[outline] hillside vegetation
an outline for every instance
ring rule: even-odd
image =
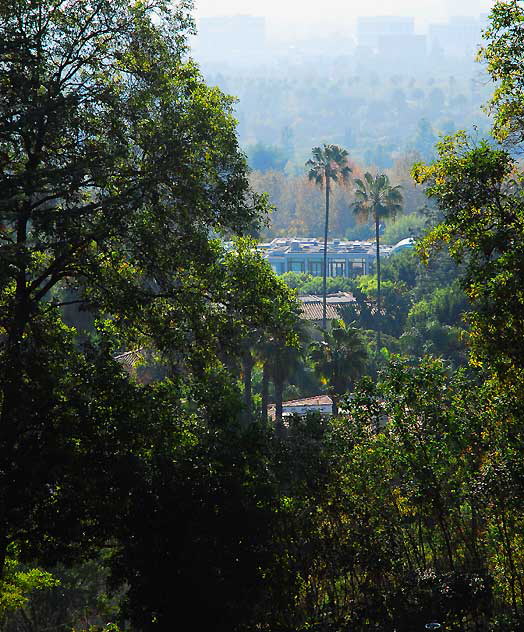
[[[0,4],[0,631],[5,632],[165,632],[186,628],[219,632],[351,632],[423,630],[430,621],[451,632],[514,632],[524,628],[524,176],[516,159],[524,140],[523,3],[495,1],[481,56],[497,89],[492,97],[493,137],[458,132],[435,142],[434,131],[455,131],[443,118],[473,115],[481,105],[475,87],[377,79],[371,99],[372,78],[341,78],[321,85],[303,122],[305,157],[297,144],[290,160],[251,172],[240,145],[232,97],[207,84],[186,47],[193,25],[191,0],[95,0],[84,2],[2,0]],[[322,278],[290,273],[278,278],[258,251],[252,235],[319,236],[326,227],[330,208],[332,234],[365,237],[368,219],[378,245],[413,227],[417,247],[379,261],[373,275],[326,281],[328,291],[350,291],[355,299],[324,329],[309,326],[302,317],[298,293],[323,293]],[[264,111],[264,121],[240,121],[240,138],[273,145],[303,85],[292,81],[285,92],[254,82],[250,88]],[[284,416],[283,401],[323,393],[332,397],[332,415]],[[348,153],[331,143],[339,142],[332,110],[347,117]],[[430,124],[408,125],[397,103],[404,103],[421,119],[432,113]],[[307,185],[304,164],[312,149],[314,185]],[[393,144],[378,157],[377,134]]]

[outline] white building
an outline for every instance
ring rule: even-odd
[[[290,271],[318,276],[323,276],[323,240],[311,238],[290,238],[278,237],[267,243],[258,244],[258,248],[277,274],[283,274]],[[357,276],[371,273],[374,267],[376,255],[376,243],[368,241],[353,241],[334,239],[327,242],[327,276],[352,278]],[[391,254],[395,247],[381,244],[380,249],[381,257],[386,258]]]

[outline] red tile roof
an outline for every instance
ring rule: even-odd
[[[293,407],[311,407],[312,411],[323,406],[332,406],[332,399],[326,395],[320,395],[312,397],[295,400],[290,400],[282,403],[283,409]],[[268,418],[275,420],[276,408],[274,403],[268,406]]]
[[[340,292],[327,295],[326,300],[326,317],[328,320],[341,319],[340,309],[346,305],[355,301],[354,297],[351,293],[345,292]],[[323,317],[323,304],[321,296],[313,295],[305,295],[299,297],[302,309],[302,318],[313,321],[321,321]]]
[[[332,405],[332,399],[327,395],[320,395],[312,397],[296,400],[290,400],[283,403],[283,407],[315,406]]]
[[[301,308],[301,317],[306,320],[318,321],[322,321],[323,317],[323,306],[322,302],[303,302]],[[340,315],[336,306],[328,303],[326,306],[326,317],[328,320],[339,319]]]

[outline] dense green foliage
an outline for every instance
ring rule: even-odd
[[[312,343],[310,350],[310,356],[316,373],[322,377],[328,385],[328,392],[333,402],[333,415],[337,415],[341,399],[364,373],[368,354],[367,346],[359,330],[348,326],[342,321],[333,321],[329,330],[322,331],[322,340]]]
[[[115,558],[117,577],[132,579],[127,611],[142,629],[166,629],[174,618],[192,618],[198,626],[213,625],[214,629],[279,629],[290,632],[320,625],[329,630],[393,628],[407,631],[436,618],[450,630],[516,630],[522,623],[522,599],[518,579],[524,570],[520,544],[522,523],[521,402],[517,392],[501,390],[497,383],[482,383],[481,377],[450,372],[439,362],[427,360],[418,368],[394,360],[375,388],[367,382],[344,406],[350,416],[330,422],[316,418],[294,419],[282,439],[254,426],[242,436],[189,427],[169,450],[161,449],[153,455],[146,476],[123,527],[122,550]],[[387,420],[387,425],[379,434],[375,431]]]
[[[470,304],[459,280],[462,268],[450,259],[449,255],[442,253],[434,255],[429,265],[422,265],[414,250],[407,250],[393,255],[382,262],[381,313],[382,347],[393,353],[401,352],[413,358],[422,358],[426,353],[441,357],[456,367],[465,366],[468,361],[466,342],[469,335],[468,317],[472,317]],[[362,276],[352,279],[339,277],[327,278],[328,293],[347,292],[353,295],[354,300],[340,308],[340,314],[347,325],[355,325],[364,331],[370,342],[375,339],[379,324],[377,320],[377,282],[375,276]],[[289,272],[282,276],[286,283],[301,295],[321,295],[322,289],[321,279],[307,274]],[[305,384],[306,392],[310,394],[310,385]],[[301,377],[297,374],[294,379],[300,382]]]
[[[176,424],[176,411],[187,399],[212,425],[223,423],[224,409],[240,410],[238,389],[227,362],[239,354],[241,337],[252,328],[284,328],[296,310],[289,292],[244,241],[229,252],[208,234],[249,232],[263,217],[265,200],[249,192],[245,160],[237,145],[230,99],[205,85],[193,63],[185,60],[185,32],[191,28],[190,3],[128,2],[63,3],[46,0],[28,3],[13,0],[1,4],[0,23],[1,110],[0,123],[1,170],[0,181],[1,243],[0,282],[0,570],[4,570],[8,546],[18,544],[21,558],[48,563],[67,562],[90,554],[114,535],[114,515],[120,515],[140,472],[137,462],[148,452],[160,406],[174,412],[163,432],[170,433]],[[112,357],[116,350],[145,346],[159,354],[164,374],[184,375],[190,391],[179,390],[175,409],[165,404],[155,389],[133,385]],[[64,324],[61,309],[73,303],[93,315],[83,336]]]
[[[497,85],[489,104],[490,110],[495,113],[494,136],[500,140],[508,140],[513,143],[520,143],[523,139],[524,120],[523,107],[523,84],[520,68],[523,60],[524,52],[521,31],[524,15],[523,6],[516,0],[498,1],[493,8],[489,27],[484,36],[486,42],[480,53],[480,57],[486,64],[488,72]]]
[[[415,166],[415,175],[422,182],[429,183],[428,194],[436,199],[445,219],[434,228],[419,246],[426,257],[432,247],[442,242],[449,243],[452,256],[459,262],[465,262],[464,287],[475,309],[470,318],[474,348],[480,359],[484,357],[502,370],[522,369],[524,321],[522,306],[523,256],[523,213],[521,177],[516,171],[516,165],[505,150],[490,147],[485,142],[475,146],[461,134],[441,142],[439,160],[429,167]]]
[[[524,439],[523,180],[510,151],[460,133],[439,142],[432,165],[416,165],[413,173],[431,200],[430,230],[413,251],[403,251],[382,262],[380,290],[375,276],[327,280],[328,290],[351,291],[355,299],[343,309],[344,320],[321,332],[303,325],[295,292],[322,293],[322,279],[292,273],[278,279],[248,239],[220,240],[258,230],[265,220],[266,198],[250,194],[245,156],[238,150],[231,99],[206,85],[186,53],[185,34],[191,30],[190,3],[114,0],[79,2],[7,0],[0,5],[0,628],[1,632],[72,631],[167,631],[184,626],[220,632],[354,632],[389,629],[413,632],[433,620],[452,632],[512,632],[524,628]],[[498,137],[521,140],[520,52],[521,3],[498,1],[483,53],[494,78],[502,80],[494,101]],[[333,396],[335,416],[283,417],[282,399],[326,392]],[[390,187],[386,176],[359,181],[361,210],[380,216],[369,197]],[[331,159],[312,174],[329,186],[335,164]],[[120,351],[134,349],[144,366],[125,366]],[[417,131],[429,154],[431,128],[422,123]],[[374,353],[369,342],[382,330],[382,343]],[[274,396],[275,420],[267,420],[269,397]],[[384,195],[383,206],[400,204],[400,197]],[[341,191],[348,213],[354,200]]]

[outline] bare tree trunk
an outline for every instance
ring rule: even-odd
[[[268,419],[267,408],[268,410],[269,392],[269,385],[270,373],[269,366],[268,362],[264,362],[263,367],[262,383],[261,387],[262,409],[262,422],[267,423]]]
[[[243,369],[243,383],[244,387],[243,400],[244,405],[243,418],[246,424],[252,423],[253,417],[252,383],[252,373],[254,362],[252,354],[250,350],[247,350],[243,355],[242,359]]]
[[[326,173],[325,182],[325,193],[326,197],[325,208],[325,223],[324,240],[323,263],[323,306],[322,329],[325,330],[326,328],[327,300],[327,246],[328,234],[329,218],[330,196],[330,180],[328,175]]]
[[[276,426],[277,430],[283,430],[283,393],[284,383],[278,374],[278,370],[276,375],[274,376],[275,398],[275,418]]]

